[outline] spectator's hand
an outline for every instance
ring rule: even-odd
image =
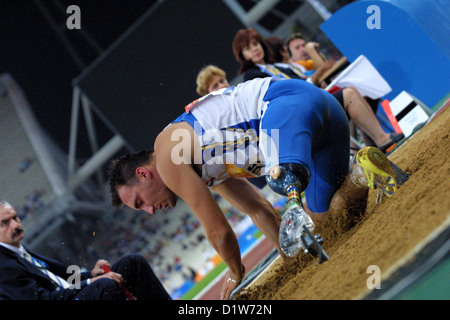
[[[332,68],[334,64],[335,64],[337,60],[335,58],[331,58],[333,59],[326,60],[323,66],[321,67],[323,70],[325,72]]]
[[[91,273],[92,277],[93,277],[104,274],[105,273],[103,269],[102,268],[103,265],[108,265],[106,266],[110,267],[110,263],[106,260],[102,259],[99,259],[96,263],[94,267],[91,271]]]
[[[305,51],[309,54],[313,52],[314,51],[319,52],[319,43],[315,42],[309,42],[305,44]]]
[[[322,83],[320,80],[323,75],[330,69],[331,69],[336,62],[337,60],[333,58],[333,59],[326,60],[322,66],[317,69],[315,73],[311,76],[311,78],[314,84],[318,85],[321,88],[326,88],[327,84],[326,83],[322,81]]]
[[[110,279],[114,281],[119,285],[121,286],[123,282],[123,278],[121,274],[116,273],[112,271],[101,275],[91,278],[91,283],[97,280],[102,278],[106,278]]]

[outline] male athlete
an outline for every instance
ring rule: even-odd
[[[223,285],[221,297],[227,299],[243,278],[245,270],[242,264],[237,238],[211,193],[209,187],[214,190],[239,210],[249,215],[255,224],[276,247],[282,256],[286,258],[280,248],[278,238],[281,218],[265,198],[244,177],[266,175],[268,183],[274,191],[285,195],[284,188],[287,184],[295,184],[305,195],[308,208],[314,221],[318,224],[328,215],[340,213],[353,201],[366,201],[368,187],[379,188],[381,179],[386,193],[392,193],[397,187],[396,173],[388,166],[389,160],[376,147],[365,150],[349,174],[349,126],[347,118],[341,106],[329,93],[302,80],[282,80],[270,77],[253,80],[213,92],[186,106],[186,111],[163,130],[155,140],[154,149],[126,155],[111,162],[109,172],[113,205],[124,205],[153,214],[158,209],[175,206],[178,196],[184,200],[199,220],[205,231],[207,238],[229,268],[228,276]],[[268,172],[275,167],[285,179],[272,178]]]

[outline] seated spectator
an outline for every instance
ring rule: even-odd
[[[270,47],[274,58],[274,66],[278,69],[292,78],[296,78],[303,79],[311,83],[316,84],[316,82],[311,79],[312,78],[305,75],[305,71],[306,71],[303,67],[295,66],[291,60],[286,46],[284,44],[284,40],[281,37],[275,36],[264,39]]]
[[[244,81],[246,81],[257,78],[261,78],[269,76],[276,76],[289,79],[290,77],[279,70],[273,65],[274,61],[273,55],[270,47],[257,31],[251,28],[247,29],[241,29],[236,34],[232,46],[235,57],[240,64],[239,73],[244,75]]]
[[[223,88],[229,87],[228,81],[226,77],[226,72],[223,70],[213,65],[208,65],[200,70],[196,80],[197,87],[196,91],[201,97],[213,91]]]
[[[327,60],[315,49],[318,48],[318,44],[314,43],[308,43],[305,49],[305,41],[301,35],[302,34],[295,34],[286,41],[287,58],[284,58],[289,65],[307,76],[309,81],[323,88],[326,88],[326,83],[320,83],[321,77],[335,64],[336,60],[332,59]],[[309,53],[316,59],[314,60],[309,57]],[[297,56],[292,56],[293,53]]]
[[[290,58],[291,62],[297,67],[301,69],[305,73],[312,73],[321,68],[325,63],[327,59],[320,53],[319,48],[319,44],[315,42],[309,42],[307,43],[301,33],[295,33],[286,40],[286,44],[287,48]],[[332,63],[329,67],[330,67],[334,64]]]
[[[79,273],[81,282],[74,284],[67,283],[67,279],[73,275],[67,272],[68,265],[40,255],[29,250],[20,244],[24,236],[24,228],[14,208],[8,203],[0,200],[0,299],[21,300],[118,300],[133,299],[127,294],[131,292],[137,300],[170,300],[170,297],[156,276],[148,263],[142,256],[134,254],[126,256],[111,266],[111,271],[102,269],[109,266],[109,262],[102,259],[98,260],[93,269],[89,272]]]
[[[346,87],[332,94],[343,107],[349,119],[353,121],[357,127],[358,127],[371,138],[379,149],[384,152],[387,152],[393,149],[398,141],[402,139],[405,136],[394,133],[390,134],[384,131],[378,121],[370,105],[360,94],[355,87]],[[271,37],[265,41],[271,46],[271,50],[274,55],[274,63],[277,68],[287,73],[288,70],[293,70],[294,68],[290,62],[287,48],[284,44],[283,38],[277,37]],[[315,83],[315,82],[316,81],[309,81]]]

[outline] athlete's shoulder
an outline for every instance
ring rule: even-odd
[[[220,96],[229,94],[233,92],[235,88],[235,86],[231,86],[229,87],[223,88],[212,92],[187,104],[184,109],[185,109],[186,113],[190,113],[191,109],[192,109],[196,106],[200,105],[200,104],[209,100],[216,96]]]

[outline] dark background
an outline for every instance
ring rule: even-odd
[[[43,12],[36,0],[2,0],[0,4],[0,73],[8,72],[15,78],[24,91],[39,122],[64,151],[68,151],[72,102],[72,83],[78,84],[100,111],[136,150],[153,145],[155,135],[176,116],[182,112],[185,105],[197,98],[195,80],[197,72],[205,65],[213,63],[226,70],[230,78],[235,76],[238,67],[230,47],[235,33],[242,26],[221,1],[199,0],[167,0],[158,5],[157,1],[143,0],[118,1],[96,0],[72,1],[64,0],[54,1],[50,0],[38,1],[48,12]],[[79,5],[81,12],[81,30],[68,30],[65,21],[72,15],[65,12],[69,5]],[[96,117],[96,122],[100,143],[107,141],[111,135],[110,128]],[[78,144],[78,156],[90,157],[88,142]],[[94,39],[98,47],[92,47],[83,36],[83,32]],[[64,35],[71,45],[71,51],[62,41],[58,32]],[[83,141],[84,130],[81,123],[79,140]]]

